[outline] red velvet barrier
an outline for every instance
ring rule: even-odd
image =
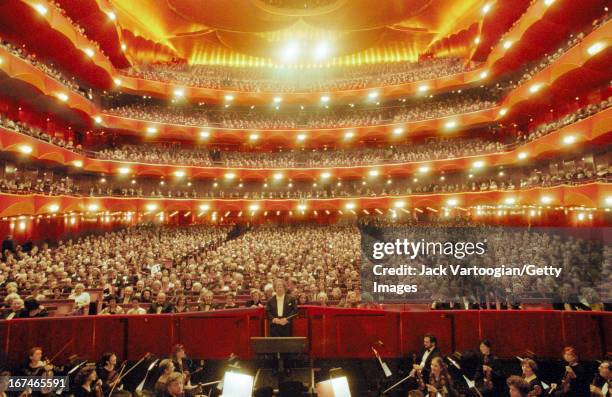
[[[372,356],[370,347],[380,340],[384,345],[378,349],[383,357],[401,357],[421,349],[423,334],[430,333],[437,335],[442,353],[477,349],[479,339],[486,338],[493,342],[496,354],[501,357],[513,357],[531,349],[538,357],[558,358],[563,347],[567,345],[575,346],[583,359],[599,359],[609,350],[607,343],[612,336],[612,313],[602,312],[521,311],[436,311],[422,312],[329,308],[307,306],[300,309],[300,316],[294,323],[294,335],[308,336],[310,357],[322,359],[351,358],[368,358]],[[115,351],[121,359],[137,359],[148,351],[162,357],[168,355],[173,344],[180,343],[185,344],[191,356],[207,359],[223,359],[234,353],[244,359],[253,358],[249,337],[264,335],[265,317],[263,309],[237,309],[218,312],[172,315],[114,316],[99,316],[0,321],[0,348],[5,351],[11,364],[19,364],[26,358],[29,347],[41,346],[50,357],[66,346],[56,361],[61,362],[71,354],[78,353],[84,358],[97,360],[105,351]]]

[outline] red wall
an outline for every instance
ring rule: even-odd
[[[607,343],[612,337],[612,313],[597,312],[525,311],[432,311],[422,312],[327,308],[309,306],[301,308],[301,315],[294,323],[294,336],[308,336],[310,356],[314,358],[371,358],[371,345],[380,340],[385,344],[380,353],[385,357],[400,357],[421,349],[423,333],[432,333],[437,336],[442,353],[477,349],[478,341],[484,337],[493,341],[496,355],[506,358],[524,354],[525,350],[531,350],[540,358],[559,358],[561,349],[567,345],[575,346],[583,359],[600,359],[608,349]],[[87,359],[96,360],[106,351],[115,351],[121,359],[137,359],[147,352],[162,356],[168,355],[173,344],[182,342],[193,357],[208,359],[223,359],[234,353],[244,360],[253,357],[249,341],[250,336],[262,336],[265,322],[263,309],[238,309],[208,313],[193,313],[177,315],[99,316],[0,321],[0,348],[7,352],[9,363],[18,364],[25,359],[26,351],[33,346],[41,346],[51,356],[68,345],[58,359],[58,363],[74,352]]]

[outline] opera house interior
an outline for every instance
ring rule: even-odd
[[[612,20],[607,0],[0,0],[0,397],[194,397],[198,396],[515,397],[538,396],[588,397],[612,395],[612,108]]]

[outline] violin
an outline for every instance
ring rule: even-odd
[[[94,388],[96,396],[97,397],[104,397],[103,391],[102,388],[102,381],[99,379],[96,380]]]
[[[485,390],[492,390],[493,388],[492,373],[492,369],[485,371],[483,367],[484,377],[484,378],[483,382]],[[490,360],[489,355],[483,355],[483,366],[486,366],[490,368],[489,364]]]
[[[415,369],[416,381],[417,379],[418,384],[420,389],[426,389],[426,387],[421,369]],[[416,357],[416,354],[413,354],[413,361],[415,365],[417,361]]]

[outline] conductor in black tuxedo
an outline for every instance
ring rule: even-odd
[[[292,336],[292,319],[295,314],[297,314],[297,304],[296,300],[287,294],[285,281],[281,279],[277,279],[274,284],[275,295],[266,303],[266,314],[270,324],[270,330],[269,335],[272,337],[288,337]]]

